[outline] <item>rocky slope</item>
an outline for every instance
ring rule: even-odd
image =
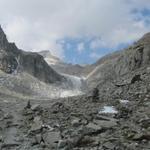
[[[14,43],[9,43],[1,27],[0,28],[0,69],[7,73],[12,73],[15,71],[23,71],[28,73],[42,81],[46,82],[47,83],[55,83],[55,82],[63,80],[63,77],[54,71],[44,60],[42,56],[36,53],[26,52],[19,49],[18,49]]]
[[[121,51],[116,52],[106,56],[101,59],[94,64],[95,65],[95,69],[88,75],[88,79],[87,80],[91,87],[92,87],[97,85],[97,83],[103,82],[106,80],[116,80],[120,77],[135,71],[143,67],[145,67],[145,68],[149,65],[150,61],[150,33],[149,33],[145,35],[141,38],[141,39],[128,48]]]

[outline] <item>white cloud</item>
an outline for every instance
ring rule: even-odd
[[[77,51],[80,53],[82,53],[85,49],[84,43],[82,42],[78,44],[77,47]]]
[[[95,52],[92,52],[90,55],[90,57],[96,60],[104,55],[101,55]]]
[[[57,41],[58,37],[53,36],[49,36],[49,33],[43,32],[42,32],[41,28],[40,23],[36,22],[32,24],[33,27],[31,27],[30,21],[23,19],[25,18],[17,17],[17,18],[15,17],[10,24],[7,24],[4,29],[8,36],[8,40],[12,41],[15,40],[19,48],[23,48],[25,50],[34,51],[49,50],[53,53],[51,54],[58,56],[62,58],[64,57],[64,51],[62,47],[63,41],[59,43],[57,43]]]
[[[134,16],[131,11],[136,8],[141,9],[146,8],[150,8],[150,1],[148,0],[96,0],[43,0],[12,0],[14,1],[6,0],[0,0],[0,22],[4,28],[8,36],[11,41],[15,41],[19,48],[23,48],[21,49],[36,51],[44,49],[49,49],[52,53],[56,55],[63,56],[64,50],[61,43],[56,41],[63,39],[67,37],[82,37],[86,36],[95,37],[101,37],[102,42],[96,41],[90,46],[95,48],[102,44],[103,46],[114,47],[119,44],[123,42],[130,42],[131,40],[135,40],[150,30],[150,27],[144,25],[144,19],[139,21],[135,21]]]
[[[90,48],[93,50],[97,49],[103,46],[106,46],[106,44],[102,39],[98,38],[97,38],[93,40],[92,40],[90,44]]]

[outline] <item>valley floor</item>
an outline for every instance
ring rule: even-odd
[[[80,96],[69,98],[50,100],[45,100],[43,104],[43,99],[37,100],[31,100],[29,104],[28,98],[23,100],[9,97],[0,97],[0,144],[1,150],[67,150],[107,150],[105,149],[114,150],[149,150],[150,146],[150,118],[149,103],[147,99],[150,98],[150,94],[139,93],[131,95],[137,100],[132,100],[115,99],[114,101],[104,100],[106,101],[101,100],[93,102],[92,96]]]

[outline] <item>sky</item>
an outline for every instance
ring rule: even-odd
[[[0,23],[6,34],[9,41],[15,42],[17,46],[21,49],[28,51],[35,51],[48,50],[54,55],[59,57],[65,61],[70,63],[77,64],[90,64],[94,62],[101,57],[116,50],[122,49],[142,37],[145,33],[150,32],[150,0],[0,0]]]

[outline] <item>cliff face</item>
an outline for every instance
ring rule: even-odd
[[[14,43],[9,43],[4,32],[3,31],[1,27],[0,28],[0,69],[5,72],[8,73],[12,73],[15,71],[23,71],[28,73],[42,81],[46,82],[47,83],[54,83],[63,80],[64,78],[56,72],[47,64],[42,56],[37,53],[28,52],[18,49]]]

